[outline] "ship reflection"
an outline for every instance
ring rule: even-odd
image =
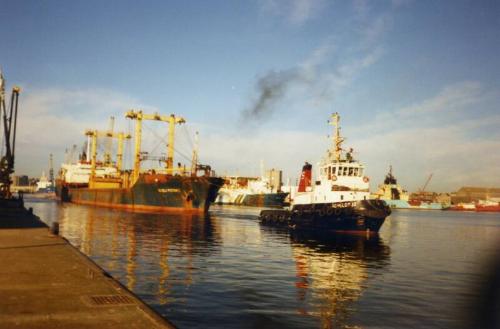
[[[186,287],[193,283],[196,258],[217,253],[221,238],[219,226],[215,218],[190,214],[176,215],[131,213],[91,207],[84,207],[71,205],[63,208],[60,219],[61,234],[67,238],[85,254],[97,260],[105,269],[127,286],[132,291],[143,290],[144,286],[148,286],[147,291],[155,291],[156,302],[162,305],[169,303],[169,293],[174,285],[182,285]],[[150,287],[157,284],[156,288]]]
[[[285,232],[274,229],[262,228],[282,238],[284,235],[288,235],[291,245],[293,258],[295,263],[295,285],[297,304],[297,311],[300,315],[318,317],[321,328],[353,327],[349,319],[355,312],[355,303],[370,284],[372,268],[379,268],[388,264],[390,259],[390,249],[379,236],[368,237],[355,235],[337,234],[321,234],[310,232]]]

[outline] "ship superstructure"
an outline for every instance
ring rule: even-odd
[[[198,164],[196,147],[193,153],[191,168],[181,167],[174,167],[174,147],[175,125],[186,123],[184,119],[173,114],[166,116],[158,114],[146,114],[139,110],[129,110],[125,117],[135,121],[135,130],[134,161],[132,170],[123,170],[123,145],[125,140],[132,138],[129,134],[111,131],[87,130],[85,133],[89,140],[87,161],[83,161],[67,166],[63,165],[58,189],[61,199],[77,203],[126,209],[137,211],[181,212],[207,212],[210,204],[214,201],[218,190],[224,181],[220,178],[216,177],[209,166]],[[146,170],[141,170],[141,162],[147,160],[148,156],[141,152],[142,124],[143,120],[150,120],[167,123],[169,128],[168,133],[167,157],[156,159],[164,162],[164,167]],[[116,162],[111,162],[108,155],[102,163],[97,161],[97,139],[103,137],[114,138],[118,139],[118,148],[116,156]]]
[[[404,208],[409,208],[409,196],[408,192],[401,187],[398,183],[397,180],[393,174],[392,167],[393,166],[389,166],[389,171],[384,180],[383,184],[380,184],[376,193],[374,193],[372,197],[383,200],[392,208],[397,208],[395,209]]]
[[[297,192],[293,199],[289,210],[275,211],[269,210],[261,212],[260,218],[263,223],[286,225],[295,228],[304,228],[333,230],[340,231],[359,231],[378,232],[385,219],[390,213],[390,209],[383,201],[370,199],[369,184],[370,179],[365,174],[365,166],[353,157],[353,149],[346,151],[342,149],[343,138],[340,134],[339,117],[338,113],[334,113],[329,121],[334,128],[334,133],[332,139],[332,146],[325,156],[318,165],[317,177],[313,181],[312,172],[312,165],[306,162],[303,168]]]

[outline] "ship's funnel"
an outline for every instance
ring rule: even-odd
[[[298,191],[299,192],[305,192],[307,187],[311,187],[311,181],[312,165],[307,162],[306,162],[302,169],[302,172],[299,184]]]

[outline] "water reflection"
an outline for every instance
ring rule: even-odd
[[[498,257],[497,237],[500,231],[498,216],[481,214],[459,214],[448,212],[416,212],[394,211],[382,228],[380,238],[332,234],[326,235],[284,231],[261,226],[257,220],[258,212],[252,209],[212,207],[210,217],[137,214],[100,208],[38,201],[28,205],[49,224],[56,219],[60,222],[60,233],[119,281],[180,328],[263,328],[374,327],[454,327],[459,320],[456,310],[466,309],[470,312],[471,305],[476,305],[474,284],[483,277],[484,266],[483,259]]]
[[[295,264],[295,280],[296,296],[299,307],[297,311],[300,315],[318,317],[322,328],[333,328],[349,326],[350,316],[356,311],[355,304],[368,284],[370,277],[368,271],[372,267],[380,268],[389,263],[390,249],[378,236],[367,237],[363,236],[339,234],[321,234],[310,232],[289,232],[289,237],[292,249],[292,253]],[[286,234],[286,232],[263,228],[270,234]]]
[[[67,238],[83,252],[100,263],[104,262],[104,268],[124,283],[132,291],[141,290],[137,285],[139,276],[148,276],[146,280],[142,277],[140,281],[144,284],[156,284],[158,288],[148,290],[155,290],[159,305],[163,305],[169,302],[168,296],[174,282],[187,286],[192,284],[194,267],[193,260],[195,256],[208,256],[218,251],[214,246],[220,245],[220,236],[216,220],[207,216],[191,215],[137,214],[90,207],[79,207],[72,205],[63,207],[59,218],[61,234]],[[178,269],[176,278],[171,277],[171,263]]]

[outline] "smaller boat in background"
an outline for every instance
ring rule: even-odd
[[[42,172],[42,174],[39,180],[36,184],[36,188],[35,193],[51,193],[55,192],[55,186],[53,182],[54,181],[49,180],[45,174],[45,172]]]
[[[219,192],[215,203],[222,204],[262,207],[283,207],[285,200],[288,195],[287,192],[282,191],[282,170],[271,169],[266,171],[261,177],[250,177],[228,176],[224,177],[225,182]]]
[[[448,209],[448,210],[457,211],[475,211],[476,209],[476,204],[471,202],[469,203],[459,203],[455,205],[451,205]]]
[[[500,200],[496,199],[489,199],[487,200],[481,200],[476,204],[476,208],[475,210],[479,212],[500,212]]]
[[[449,207],[449,203],[445,202],[441,202],[438,200],[439,196],[437,193],[424,191],[433,175],[430,175],[425,184],[418,192],[412,193],[410,194],[400,186],[392,172],[392,166],[390,166],[389,172],[384,179],[384,183],[379,185],[377,192],[373,194],[373,197],[377,199],[383,200],[393,209],[404,209],[427,210],[442,210]]]

